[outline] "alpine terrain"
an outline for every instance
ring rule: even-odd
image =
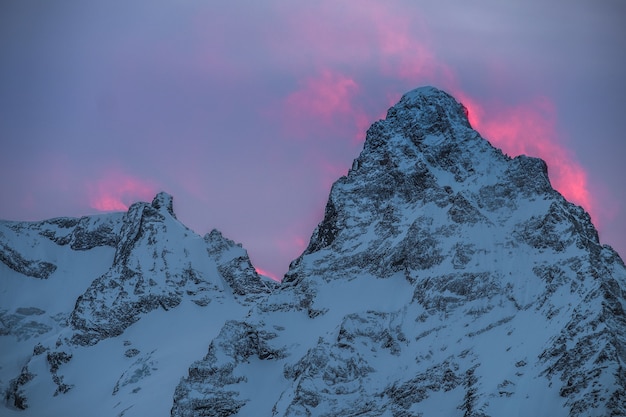
[[[551,187],[545,162],[526,156],[511,158],[492,146],[469,126],[466,109],[447,93],[428,86],[410,91],[368,130],[363,150],[346,176],[333,184],[323,217],[304,252],[291,265],[280,285],[256,273],[244,249],[215,230],[202,238],[181,224],[174,214],[172,197],[160,192],[151,203],[134,203],[127,212],[32,222],[0,221],[0,388],[4,395],[1,416],[402,416],[508,416],[626,416],[626,267],[616,251],[602,244],[587,212],[566,200]]]

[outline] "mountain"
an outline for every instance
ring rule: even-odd
[[[68,416],[77,415],[166,415],[172,404],[172,395],[178,381],[193,359],[199,356],[229,318],[243,318],[257,298],[270,291],[277,284],[256,274],[245,250],[215,230],[202,238],[178,222],[174,214],[171,196],[160,192],[151,203],[135,203],[127,212],[80,218],[60,218],[36,223],[0,222],[0,275],[2,279],[0,294],[0,349],[3,353],[0,371],[0,380],[5,399],[4,415]]]
[[[626,267],[617,253],[600,242],[587,212],[568,202],[551,187],[545,162],[525,156],[510,158],[489,144],[469,125],[466,109],[445,92],[427,86],[409,92],[368,130],[364,147],[348,174],[333,184],[323,218],[302,255],[293,261],[280,286],[256,274],[244,249],[214,231],[202,238],[175,220],[171,197],[160,193],[151,204],[137,202],[127,213],[30,223],[0,222],[2,353],[0,377],[8,415],[329,416],[626,416]]]

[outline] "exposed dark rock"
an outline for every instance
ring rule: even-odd
[[[136,356],[140,353],[138,349],[132,348],[131,349],[127,349],[124,354],[126,357],[130,358]]]
[[[38,260],[30,260],[16,250],[10,247],[8,243],[5,240],[4,236],[0,231],[0,261],[13,270],[27,276],[40,279],[47,279],[57,268],[57,266],[49,262]]]
[[[28,408],[28,402],[23,389],[24,385],[33,380],[36,375],[30,372],[27,366],[24,366],[21,371],[18,377],[10,381],[9,385],[5,392],[5,402],[9,405],[20,410],[24,410]]]
[[[174,394],[174,402],[171,412],[171,416],[227,416],[235,414],[246,404],[245,400],[240,398],[236,389],[237,384],[247,381],[246,377],[237,372],[237,367],[240,363],[256,360],[274,360],[283,358],[285,354],[282,350],[272,347],[270,341],[277,335],[256,328],[244,322],[227,321],[217,338],[212,341],[207,354],[202,360],[194,363],[189,369],[188,376],[181,380]]]
[[[248,296],[258,294],[268,293],[277,285],[261,278],[251,263],[247,252],[241,245],[223,237],[221,233],[215,229],[203,237],[207,244],[207,252],[218,263],[218,270],[236,295],[243,296]]]
[[[72,233],[70,241],[70,247],[75,250],[87,250],[101,246],[106,246],[115,247],[117,243],[118,237],[119,229],[116,223],[111,222],[95,217],[82,217]]]
[[[64,383],[64,377],[58,373],[60,366],[67,363],[72,359],[72,355],[64,351],[56,351],[52,352],[48,352],[46,358],[52,378],[53,382],[58,386],[54,394],[56,396],[59,394],[65,394],[74,386],[69,384]]]

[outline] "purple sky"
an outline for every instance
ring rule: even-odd
[[[35,220],[59,216],[77,216],[126,208],[132,201],[149,200],[161,189],[173,194],[178,218],[201,235],[215,228],[247,248],[255,265],[279,278],[292,260],[299,255],[322,216],[331,183],[345,173],[362,148],[365,130],[409,89],[430,84],[448,91],[469,107],[473,127],[511,155],[525,153],[547,159],[554,187],[590,212],[604,242],[626,255],[626,135],[626,29],[626,8],[622,0],[584,1],[363,1],[163,1],[1,1],[0,12],[0,219]]]

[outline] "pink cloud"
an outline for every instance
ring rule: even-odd
[[[597,199],[591,193],[588,180],[588,176],[584,169],[561,141],[561,134],[556,130],[555,110],[551,101],[545,97],[538,97],[534,101],[514,106],[498,105],[489,106],[489,110],[484,110],[483,106],[464,96],[462,100],[468,109],[470,123],[495,146],[499,147],[508,154],[514,156],[522,154],[539,157],[545,160],[548,165],[550,179],[555,189],[559,190],[567,199],[585,208],[597,223],[601,220],[596,204]]]
[[[280,281],[273,273],[263,269],[257,266],[258,267],[255,267],[256,272],[260,275],[266,276],[276,281]]]
[[[376,3],[375,12],[371,17],[376,36],[376,40],[379,53],[379,60],[378,64],[383,74],[399,79],[409,81],[414,83],[420,80],[428,80],[432,82],[444,80],[449,76],[449,70],[436,57],[428,42],[427,25],[416,15],[409,17],[398,14],[393,14],[390,9],[379,3]]]
[[[396,91],[398,79],[413,87],[425,82],[436,84],[448,79],[451,73],[436,57],[429,45],[425,23],[415,14],[407,16],[391,5],[367,0],[340,7],[329,1],[323,1],[303,7],[283,8],[275,12],[284,18],[277,19],[277,31],[266,40],[271,55],[275,57],[287,73],[297,74],[308,73],[306,77],[300,79],[296,90],[287,95],[282,106],[290,117],[282,123],[295,125],[304,131],[311,120],[329,127],[339,121],[344,124],[350,124],[358,133],[351,136],[362,142],[367,128],[378,115],[366,110],[361,101],[377,92],[367,91],[379,86],[381,81],[371,84],[368,74],[373,70],[389,80],[384,89]]]
[[[284,104],[285,110],[297,126],[305,120],[320,122],[327,126],[332,124],[338,118],[358,114],[359,110],[355,108],[353,101],[355,96],[359,89],[357,83],[351,78],[340,73],[326,69],[316,76],[307,78],[301,82],[300,88],[286,97]]]
[[[156,187],[150,182],[141,180],[118,170],[109,170],[97,180],[86,184],[87,196],[89,202],[89,206],[99,211],[125,211],[133,203],[139,201],[150,201],[156,193]]]
[[[421,17],[415,8],[410,15],[392,3],[383,3],[373,0],[349,1],[338,7],[335,1],[324,0],[304,5],[285,7],[282,3],[275,9],[277,25],[275,33],[270,35],[267,41],[272,53],[288,68],[297,69],[300,73],[307,68],[342,68],[344,72],[366,68],[371,69],[376,68],[385,75],[403,79],[435,75],[440,69],[428,41],[427,23]]]

